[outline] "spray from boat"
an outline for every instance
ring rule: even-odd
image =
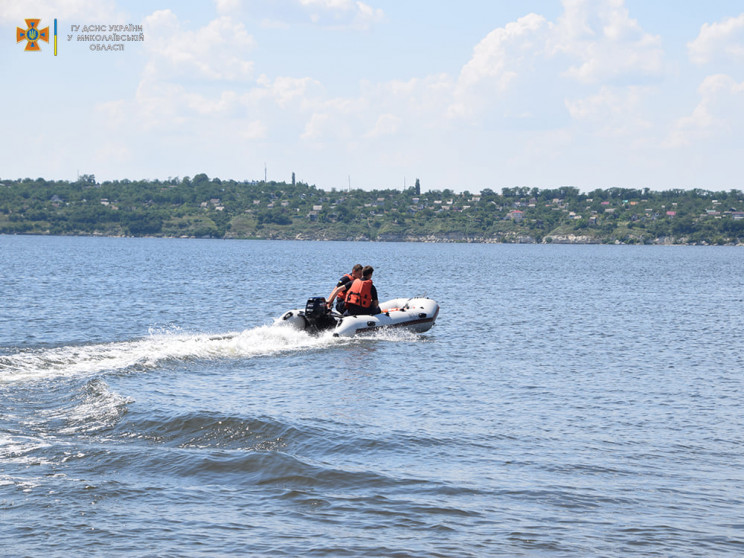
[[[133,340],[93,344],[79,344],[48,348],[32,348],[5,355],[0,354],[0,383],[26,382],[68,377],[96,376],[101,374],[133,372],[154,370],[172,363],[206,360],[243,359],[318,350],[360,342],[356,339],[334,337],[331,331],[316,335],[290,327],[279,327],[275,323],[241,331],[218,334],[198,333],[187,333],[177,329],[169,330],[154,330],[146,337]],[[415,337],[405,332],[381,332],[375,339],[387,340],[416,341]]]

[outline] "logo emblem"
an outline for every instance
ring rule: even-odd
[[[38,29],[40,19],[25,19],[27,27],[25,30],[17,26],[17,30],[16,34],[18,43],[25,39],[27,42],[24,51],[40,51],[39,41],[49,42],[49,26],[42,29]]]

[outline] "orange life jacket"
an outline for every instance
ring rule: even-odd
[[[366,280],[356,279],[348,290],[348,292],[346,300],[347,304],[354,304],[366,308],[370,308],[372,301],[371,295],[372,287],[372,280],[370,279]]]
[[[347,289],[346,291],[342,291],[338,293],[336,298],[345,301],[348,295],[349,290]],[[352,282],[356,279],[350,274],[345,274],[344,277],[347,277]]]

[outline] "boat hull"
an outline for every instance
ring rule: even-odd
[[[319,333],[331,330],[334,336],[341,337],[351,337],[359,335],[371,334],[381,330],[401,328],[418,333],[426,332],[434,325],[439,312],[439,305],[432,299],[417,297],[415,298],[399,298],[390,300],[380,304],[381,313],[376,315],[342,316],[334,312],[329,314],[321,320],[316,320],[308,316],[304,310],[299,309],[286,312],[281,318],[277,319],[277,323],[290,326],[296,329],[306,330]]]

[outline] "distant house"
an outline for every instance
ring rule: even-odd
[[[520,210],[512,210],[507,214],[507,218],[511,219],[515,222],[520,222],[522,221],[524,217],[524,213]]]
[[[676,216],[676,211],[666,211],[666,215],[672,217]]]

